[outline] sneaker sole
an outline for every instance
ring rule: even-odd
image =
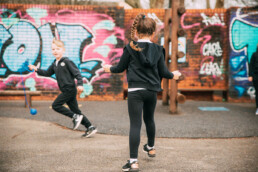
[[[76,125],[73,129],[74,130],[76,130],[79,126],[80,125],[83,118],[83,115],[80,115],[79,120]]]
[[[137,169],[131,169],[127,168],[129,169],[122,169],[122,171],[127,172],[139,172],[141,170]]]
[[[152,158],[157,156],[156,155],[155,153],[154,155],[148,154],[148,152],[143,149],[143,152],[147,154],[148,156]]]
[[[86,138],[87,138],[97,133],[97,129],[96,129],[92,131],[93,132],[86,136]]]

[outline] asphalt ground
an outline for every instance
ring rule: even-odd
[[[81,109],[98,128],[99,133],[90,138],[82,138],[81,136],[84,132],[84,128],[81,126],[78,131],[71,130],[72,126],[71,119],[63,116],[55,112],[51,109],[51,101],[33,101],[33,108],[37,108],[38,114],[34,116],[30,115],[28,108],[24,108],[24,101],[0,101],[0,171],[7,172],[118,172],[125,163],[129,156],[128,135],[129,125],[126,101],[110,102],[97,102],[93,101],[85,102],[79,102]],[[179,105],[179,113],[176,115],[170,115],[167,107],[158,102],[156,112],[157,136],[155,144],[157,155],[155,158],[150,158],[145,154],[141,150],[147,139],[144,132],[144,125],[143,125],[141,141],[138,160],[141,172],[254,172],[258,171],[258,151],[257,122],[258,116],[254,116],[255,108],[254,104],[243,104],[239,103],[235,104],[228,103],[206,102],[188,101],[184,104]],[[201,111],[198,107],[223,107],[228,109],[228,111]]]
[[[175,138],[226,138],[243,137],[258,136],[258,116],[255,115],[255,105],[250,103],[234,103],[220,102],[198,101],[190,101],[190,100],[178,105],[178,114],[174,115],[169,114],[169,106],[163,106],[161,101],[158,101],[155,114],[156,130],[156,137]],[[80,101],[79,104],[81,110],[98,129],[99,133],[105,134],[120,135],[127,136],[129,131],[129,119],[127,109],[127,100],[122,101]],[[52,122],[71,129],[73,125],[70,118],[57,113],[51,108],[52,101],[33,101],[33,108],[37,109],[38,114],[34,116],[30,114],[29,108],[24,108],[24,101],[0,101],[0,116],[9,117],[21,118]],[[229,111],[203,111],[199,109],[201,107],[225,108]],[[145,135],[145,126],[143,123],[142,128],[142,135]],[[84,126],[80,126],[79,130],[85,130]]]
[[[97,134],[90,138],[80,138],[84,131],[73,131],[55,124],[48,122],[18,118],[0,117],[0,171],[3,172],[119,172],[129,156],[128,140],[128,136],[124,136],[103,134]],[[193,139],[171,138],[157,138],[155,144],[157,156],[154,158],[149,158],[146,154],[141,151],[142,147],[146,142],[146,137],[142,135],[139,151],[138,161],[141,172],[254,172],[258,171],[258,166],[257,162],[258,156],[258,137],[222,139]]]

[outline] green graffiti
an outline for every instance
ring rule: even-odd
[[[38,8],[29,8],[31,9],[27,9],[26,12],[33,18],[34,18],[36,24],[39,26],[41,25],[40,19],[43,17],[45,17],[49,14],[47,14],[47,10]]]

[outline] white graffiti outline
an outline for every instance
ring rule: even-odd
[[[251,97],[249,98],[254,99],[256,95],[255,94],[255,90],[253,86],[250,86],[247,91],[247,94]]]
[[[240,14],[242,9],[243,8],[238,8],[236,12],[236,17],[239,18],[244,18],[249,16],[250,15],[258,14],[258,12],[251,12],[247,14]]]

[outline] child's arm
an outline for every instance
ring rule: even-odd
[[[116,66],[108,65],[104,65],[103,68],[105,72],[117,73],[121,73],[122,72],[126,69],[128,68],[128,64],[130,59],[129,58],[129,53],[127,49],[128,48],[124,48],[124,51],[122,57],[121,57],[119,62]]]
[[[77,86],[83,86],[83,80],[80,72],[78,68],[74,63],[74,62],[70,60],[66,60],[66,65],[67,65],[69,70],[74,77],[75,79],[76,77],[77,82]],[[78,88],[79,92],[81,89]]]
[[[158,62],[158,69],[160,76],[168,79],[173,79],[178,80],[181,75],[182,74],[178,71],[176,71],[170,72],[165,64],[164,57],[164,50],[163,48],[163,52],[159,61]]]
[[[253,53],[251,57],[251,59],[249,65],[249,75],[248,79],[251,83],[253,80],[253,75],[255,60],[255,54]]]
[[[54,74],[53,66],[52,65],[48,67],[50,68],[46,69],[48,70],[44,70],[40,69],[33,65],[28,65],[29,69],[32,70],[36,71],[39,75],[44,76],[50,76]]]
[[[29,69],[32,70],[37,71],[38,68],[36,66],[32,65],[28,65]]]

